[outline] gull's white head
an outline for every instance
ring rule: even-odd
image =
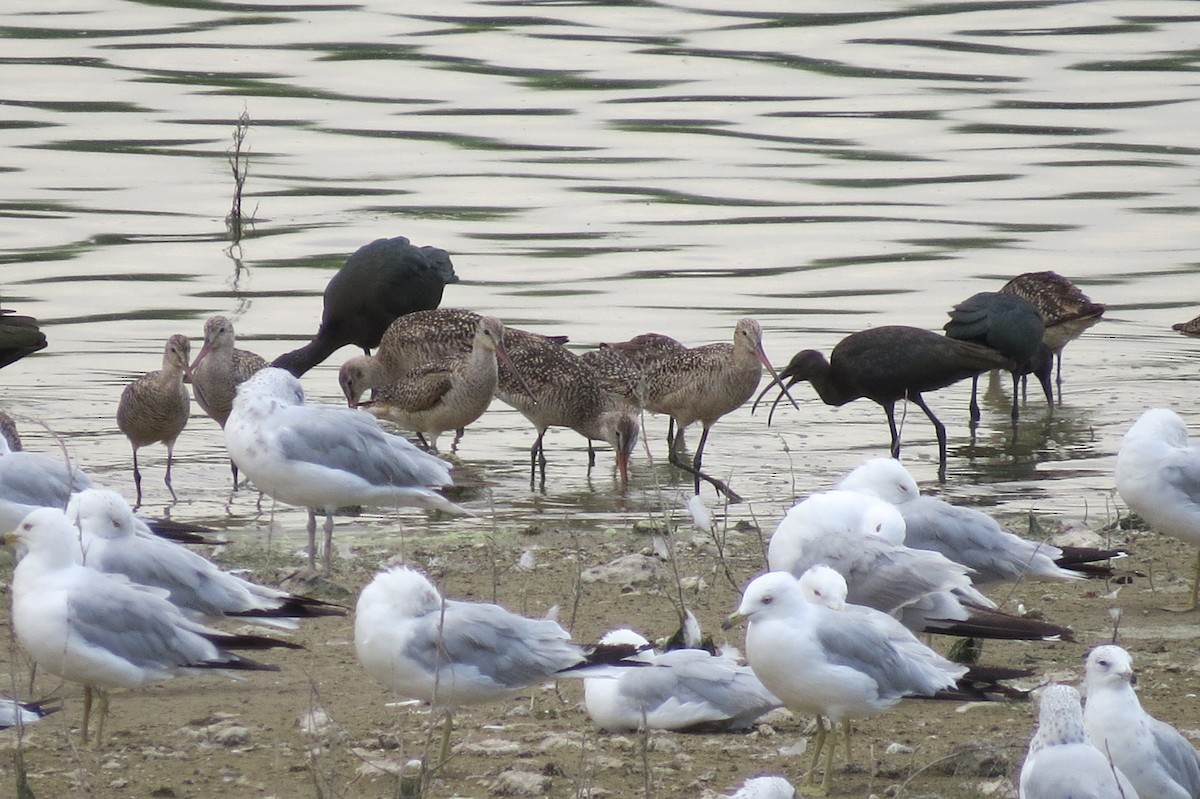
[[[842,574],[826,564],[819,564],[809,568],[799,577],[798,582],[801,592],[807,601],[841,612],[845,609],[848,586]]]
[[[897,505],[917,499],[919,495],[919,488],[915,480],[905,467],[895,458],[887,457],[868,460],[855,469],[838,484],[837,489],[862,493],[892,504]]]
[[[40,508],[27,515],[16,529],[5,536],[6,542],[13,545],[27,557],[35,557],[45,565],[58,566],[77,563],[80,556],[80,545],[78,532],[64,512],[56,508]]]
[[[1088,741],[1085,730],[1080,695],[1077,689],[1066,685],[1052,684],[1044,689],[1040,699],[1039,722],[1038,730],[1030,744],[1029,754],[1050,746],[1074,743],[1082,743]]]
[[[360,594],[356,612],[360,614],[369,606],[386,610],[386,616],[402,619],[416,618],[427,614],[440,612],[442,601],[440,594],[424,575],[407,566],[400,565],[378,573]]]
[[[1116,686],[1122,683],[1133,684],[1135,680],[1132,657],[1127,651],[1117,645],[1103,645],[1095,648],[1088,654],[1085,667],[1085,689],[1089,692],[1102,687]]]
[[[744,619],[752,622],[788,615],[796,608],[806,604],[796,579],[790,573],[782,571],[773,571],[757,577],[747,586],[738,609],[730,618],[731,623]]]
[[[1186,424],[1182,418],[1172,410],[1164,408],[1151,408],[1143,413],[1134,423],[1124,436],[1124,442],[1143,440],[1152,440],[1179,447],[1188,446],[1188,433]]]
[[[304,404],[304,393],[300,381],[288,371],[274,367],[267,367],[258,371],[249,379],[239,385],[235,402],[261,399],[274,401],[285,406],[299,406]]]
[[[125,499],[118,493],[104,489],[88,489],[73,495],[67,509],[67,515],[72,522],[77,523],[82,531],[99,538],[116,539],[133,535],[135,531],[135,518],[132,510]]]

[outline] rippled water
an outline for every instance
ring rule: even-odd
[[[132,496],[128,446],[112,420],[121,387],[133,376],[157,367],[164,339],[178,331],[198,338],[209,314],[232,316],[242,345],[272,359],[315,331],[325,281],[352,250],[376,237],[400,235],[449,250],[463,282],[447,288],[444,304],[490,312],[519,327],[566,335],[580,348],[654,329],[693,344],[728,340],[739,316],[758,317],[777,365],[804,347],[828,349],[850,331],[894,322],[939,329],[951,304],[1024,271],[1056,269],[1110,307],[1105,321],[1067,348],[1063,405],[1051,417],[1033,396],[1015,435],[1008,422],[1005,389],[988,401],[975,446],[968,437],[966,384],[930,396],[952,437],[948,495],[976,503],[1094,518],[1110,504],[1112,458],[1127,423],[1151,403],[1193,411],[1196,342],[1170,331],[1199,305],[1196,4],[1183,2],[753,3],[448,2],[419,4],[95,2],[50,5],[17,0],[0,9],[1,301],[41,320],[51,346],[0,374],[3,406],[24,418],[29,449],[52,446],[31,420],[44,420],[88,469]],[[771,519],[797,495],[824,486],[865,457],[887,453],[883,413],[867,400],[832,410],[801,385],[802,410],[783,409],[772,426],[743,408],[714,427],[705,464],[752,501],[730,513]],[[518,527],[586,515],[602,526],[624,524],[661,505],[653,486],[674,476],[637,458],[631,494],[619,498],[607,453],[589,479],[583,440],[566,430],[549,435],[550,479],[545,495],[529,491],[526,469],[532,430],[499,402],[465,437],[458,455],[493,486],[472,505]],[[256,512],[251,491],[232,498],[219,428],[198,414],[177,445],[175,516],[243,525]],[[251,117],[247,204],[256,221],[233,249],[224,229],[233,189],[227,157],[237,116]],[[932,485],[937,461],[932,431],[914,408],[905,429],[905,460],[923,484]],[[337,402],[336,369],[347,349],[304,378],[311,399]],[[150,509],[163,506],[161,447],[143,459]],[[648,419],[647,441],[661,457],[666,420]],[[288,530],[303,527],[299,510],[278,516]]]

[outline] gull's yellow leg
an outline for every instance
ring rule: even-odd
[[[844,740],[847,764],[852,763],[851,746],[852,727],[850,718],[843,721],[843,736]]]
[[[93,696],[92,695],[92,690],[90,686],[84,686],[83,709],[83,717],[81,729],[81,744],[87,745],[89,738],[88,733]]]
[[[99,700],[98,705],[98,721],[96,737],[96,741],[97,747],[101,745],[103,741],[104,728],[109,706],[109,693],[106,691],[97,691]]]
[[[816,718],[817,729],[813,740],[814,750],[808,771],[802,786],[811,786],[814,784],[816,771],[818,766],[820,753],[825,744],[826,734],[824,720],[819,714]]]

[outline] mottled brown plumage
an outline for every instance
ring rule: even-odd
[[[505,341],[509,354],[518,370],[528,381],[533,397],[506,384],[502,376],[499,389],[500,398],[523,414],[537,429],[538,435],[531,449],[531,486],[535,479],[535,470],[540,470],[541,486],[545,484],[544,434],[549,427],[568,427],[589,440],[589,467],[595,462],[590,441],[603,439],[613,447],[622,486],[628,485],[628,461],[640,432],[640,426],[631,407],[609,395],[599,380],[583,360],[554,340],[539,336],[528,335]]]
[[[428,447],[436,452],[438,436],[447,430],[461,429],[474,422],[485,412],[496,392],[498,380],[498,359],[512,364],[503,346],[504,326],[495,317],[479,317],[472,348],[468,354],[448,357],[412,369],[398,381],[376,390],[374,400],[365,406],[374,415],[394,422],[403,427],[416,431],[424,442],[428,434]]]
[[[644,370],[639,390],[642,406],[648,411],[668,414],[671,418],[668,433],[669,461],[678,467],[693,474],[696,494],[700,492],[700,480],[705,479],[736,503],[742,499],[722,481],[705,474],[701,470],[703,451],[711,426],[722,416],[742,406],[753,394],[761,379],[763,366],[769,369],[773,377],[779,378],[762,348],[762,328],[754,319],[744,318],[736,324],[732,343],[712,344],[676,352],[660,359]],[[703,428],[693,461],[690,465],[682,460],[677,446],[685,428],[698,420]]]
[[[946,428],[929,408],[922,396],[923,392],[937,390],[992,369],[1011,369],[1014,364],[998,352],[982,345],[951,338],[923,329],[905,326],[882,326],[850,334],[833,348],[830,360],[814,349],[798,352],[775,381],[758,396],[755,406],[771,387],[778,384],[786,388],[802,381],[810,382],[824,403],[831,406],[840,406],[860,398],[869,398],[884,408],[888,420],[893,458],[899,455],[900,437],[894,416],[895,402],[907,398],[919,406],[934,426],[939,444],[939,475],[944,477],[946,466]]]
[[[191,366],[191,377],[195,398],[201,409],[223,429],[230,414],[238,386],[267,364],[263,358],[252,352],[235,348],[236,337],[232,322],[224,316],[212,316],[205,324],[203,346]],[[239,476],[237,465],[230,461],[234,487],[236,490]]]
[[[22,443],[15,422],[11,416],[4,412],[0,411],[0,434],[7,443],[9,451],[14,452],[22,451]]]
[[[639,369],[643,369],[667,356],[684,351],[688,348],[677,340],[667,335],[652,332],[638,335],[626,341],[600,344],[602,348],[610,348],[616,350],[633,362]]]
[[[1177,323],[1172,326],[1172,329],[1180,332],[1185,335],[1196,336],[1200,336],[1200,315],[1191,320],[1181,323]]]
[[[640,407],[637,392],[641,377],[641,371],[636,364],[618,350],[602,344],[599,348],[582,353],[580,357],[608,394],[614,399],[631,407]]]
[[[158,442],[163,442],[167,449],[167,463],[164,481],[171,493],[173,500],[177,499],[171,480],[173,449],[176,440],[186,425],[190,411],[189,395],[183,381],[187,371],[190,345],[186,336],[177,334],[170,337],[165,345],[161,370],[150,372],[130,383],[122,392],[116,415],[118,427],[130,441],[133,449],[133,468],[138,506],[142,501],[141,478],[137,457],[139,448]]]
[[[1086,330],[1100,321],[1106,308],[1103,304],[1095,303],[1070,280],[1052,271],[1024,273],[1013,278],[1000,289],[1000,293],[1010,294],[1024,298],[1035,306],[1042,318],[1045,328],[1043,342],[1054,355],[1056,362],[1056,379],[1061,395],[1061,375],[1062,353],[1067,344],[1078,337]]]

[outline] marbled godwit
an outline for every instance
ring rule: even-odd
[[[11,309],[0,309],[0,368],[8,365],[47,346],[47,341],[43,332],[39,329],[36,319],[28,316],[14,315]]]
[[[669,355],[687,350],[685,345],[666,335],[655,333],[645,333],[623,342],[601,343],[597,349],[584,352],[581,357],[597,376],[608,393],[621,401],[634,407],[640,407],[638,391],[643,372],[649,365]]]
[[[24,546],[27,552],[14,569],[12,626],[18,641],[37,664],[52,674],[84,686],[84,712],[80,738],[87,743],[93,694],[99,695],[97,742],[102,741],[109,691],[114,688],[138,688],[146,683],[205,669],[278,671],[278,666],[265,665],[236,655],[227,650],[278,647],[301,649],[299,645],[260,636],[233,635],[205,627],[184,617],[165,597],[132,585],[126,580],[79,565],[80,546],[78,532],[61,509],[41,508],[30,514],[6,540]]]
[[[626,341],[621,342],[601,343],[600,347],[615,349],[635,364],[639,369],[643,369],[667,356],[682,352],[688,348],[677,340],[667,335],[652,332],[638,335]]]
[[[399,318],[386,331],[374,356],[365,355],[353,357],[345,362],[339,371],[339,383],[349,403],[354,406],[367,390],[381,388],[397,381],[410,371],[433,361],[470,354],[482,315],[469,310],[452,308],[413,312]],[[547,337],[506,326],[504,330],[504,345],[510,352],[515,341],[528,337],[563,343],[565,338]],[[505,363],[499,365],[499,382],[510,391],[521,391],[520,384]]]
[[[1194,546],[1200,546],[1200,446],[1190,443],[1186,424],[1178,414],[1166,408],[1153,408],[1144,412],[1126,432],[1117,456],[1115,471],[1116,487],[1123,501],[1156,532],[1173,536]],[[1183,610],[1195,609],[1200,599],[1200,551],[1198,551],[1190,602]]]
[[[454,356],[429,363],[411,370],[398,381],[376,390],[373,400],[364,406],[374,415],[415,431],[430,450],[437,451],[437,438],[446,430],[459,430],[476,421],[486,410],[496,393],[499,373],[497,359],[512,369],[512,363],[503,345],[504,327],[498,319],[484,316],[479,318],[472,350],[466,356]]]
[[[1094,302],[1071,281],[1052,271],[1024,273],[1013,278],[1000,289],[1000,293],[1018,296],[1028,300],[1037,308],[1045,326],[1043,342],[1056,357],[1056,380],[1061,398],[1061,367],[1063,350],[1067,344],[1080,336],[1085,331],[1100,321],[1105,310],[1105,305]]]
[[[1037,307],[1023,297],[996,292],[980,292],[958,304],[949,312],[950,320],[943,326],[948,338],[976,343],[994,349],[1010,360],[1013,385],[1011,417],[1014,423],[1019,419],[1019,400],[1018,385],[1022,376],[1034,373],[1043,388],[1050,410],[1055,406],[1050,380],[1054,360],[1052,351],[1043,342],[1045,327]],[[977,398],[978,374],[972,377],[972,392],[970,410],[972,426],[980,420],[980,413]]]
[[[850,334],[833,348],[830,360],[816,350],[805,350],[797,353],[772,386],[788,377],[787,388],[803,380],[809,381],[825,404],[836,407],[864,397],[878,403],[886,412],[891,438],[891,455],[898,458],[900,447],[900,435],[895,420],[894,408],[897,401],[907,399],[918,405],[933,424],[939,444],[939,477],[944,479],[947,459],[946,429],[925,402],[922,393],[937,390],[994,368],[1011,368],[1013,362],[988,347],[941,336],[928,330],[904,326],[882,326]],[[767,386],[756,401],[755,406],[771,387]]]
[[[363,590],[356,605],[354,641],[358,660],[370,676],[401,696],[427,701],[446,714],[442,745],[443,761],[448,752],[453,708],[501,700],[547,680],[603,674],[614,675],[618,666],[642,664],[627,661],[637,655],[634,646],[578,645],[554,620],[525,618],[495,604],[446,600],[423,575],[407,566],[397,566],[377,574]]]
[[[891,458],[870,459],[855,469],[838,484],[838,490],[854,491],[888,502],[897,508],[905,522],[904,544],[911,547],[939,552],[951,560],[973,569],[972,580],[977,585],[1001,581],[1015,582],[1025,578],[1054,581],[1077,580],[1083,576],[1074,566],[1088,572],[1090,562],[1122,556],[1122,551],[1078,547],[1067,553],[1050,543],[1029,541],[1003,529],[991,516],[972,508],[956,506],[936,497],[921,494],[916,481],[900,462]]]
[[[271,364],[300,376],[341,347],[350,344],[360,347],[366,352],[379,345],[381,337],[395,318],[417,311],[436,308],[441,301],[444,285],[458,281],[448,254],[433,246],[415,247],[404,236],[387,239],[378,239],[362,247],[354,253],[328,283],[324,293],[324,306],[319,330],[310,343],[299,349],[280,356]]]
[[[309,566],[316,567],[316,510],[325,512],[325,572],[330,573],[334,509],[350,505],[390,507],[408,505],[459,513],[465,512],[430,488],[452,484],[448,463],[415,447],[404,438],[386,433],[369,413],[349,408],[305,404],[303,390],[298,380],[285,370],[266,367],[241,385],[225,428],[225,441],[231,458],[260,490],[279,501],[308,508]]]
[[[22,443],[15,422],[10,415],[4,412],[0,411],[0,438],[3,438],[8,452],[18,452],[22,450]]]
[[[818,715],[818,729],[812,767],[805,781],[811,786],[827,735],[821,718],[830,720],[834,741],[828,743],[821,793],[827,791],[839,723],[843,725],[848,752],[851,721],[876,716],[897,704],[905,696],[934,697],[938,692],[953,689],[968,667],[950,662],[917,641],[900,645],[874,626],[860,624],[850,615],[807,601],[795,577],[785,572],[772,572],[756,578],[747,587],[738,608],[728,621],[747,620],[746,645],[747,659],[756,676],[791,712]]]
[[[223,428],[230,413],[238,386],[258,370],[267,366],[266,361],[255,353],[235,347],[235,332],[232,322],[224,316],[213,316],[207,320],[204,329],[204,344],[190,368],[194,395],[202,410]],[[238,481],[238,467],[230,461],[235,491]]]
[[[535,472],[540,472],[540,485],[544,490],[546,463],[543,438],[550,427],[568,427],[589,440],[589,467],[595,463],[590,443],[594,440],[607,441],[613,448],[622,488],[628,485],[628,461],[640,433],[640,426],[632,408],[608,394],[599,380],[581,358],[554,340],[530,334],[506,341],[509,353],[520,374],[527,378],[531,394],[521,389],[514,379],[501,372],[498,394],[502,400],[516,409],[532,423],[538,432],[531,450],[531,489],[535,484]]]
[[[1196,336],[1200,336],[1200,315],[1188,321],[1181,323],[1176,323],[1171,328],[1185,335]]]
[[[177,334],[170,337],[165,347],[161,370],[150,372],[131,383],[122,392],[116,416],[118,427],[130,441],[133,449],[133,469],[137,498],[135,509],[142,501],[141,477],[138,465],[138,448],[158,442],[163,442],[167,450],[167,463],[164,481],[170,491],[173,500],[177,500],[171,481],[171,471],[175,441],[186,426],[190,412],[190,398],[182,380],[189,369],[188,360],[191,346],[186,336]]]
[[[648,411],[669,414],[668,449],[669,462],[694,476],[695,493],[700,494],[700,479],[706,480],[735,503],[742,499],[722,481],[705,474],[701,469],[704,448],[711,428],[720,417],[740,407],[751,397],[761,379],[764,365],[777,382],[779,377],[763,349],[761,325],[753,319],[743,318],[735,326],[732,343],[712,344],[676,352],[661,358],[645,369],[639,391],[642,406]],[[691,465],[683,460],[680,443],[684,429],[697,420],[703,428]]]
[[[584,364],[588,367],[607,393],[616,400],[635,408],[640,406],[637,391],[641,378],[641,371],[635,363],[619,351],[601,344],[599,348],[582,353],[580,357]]]

